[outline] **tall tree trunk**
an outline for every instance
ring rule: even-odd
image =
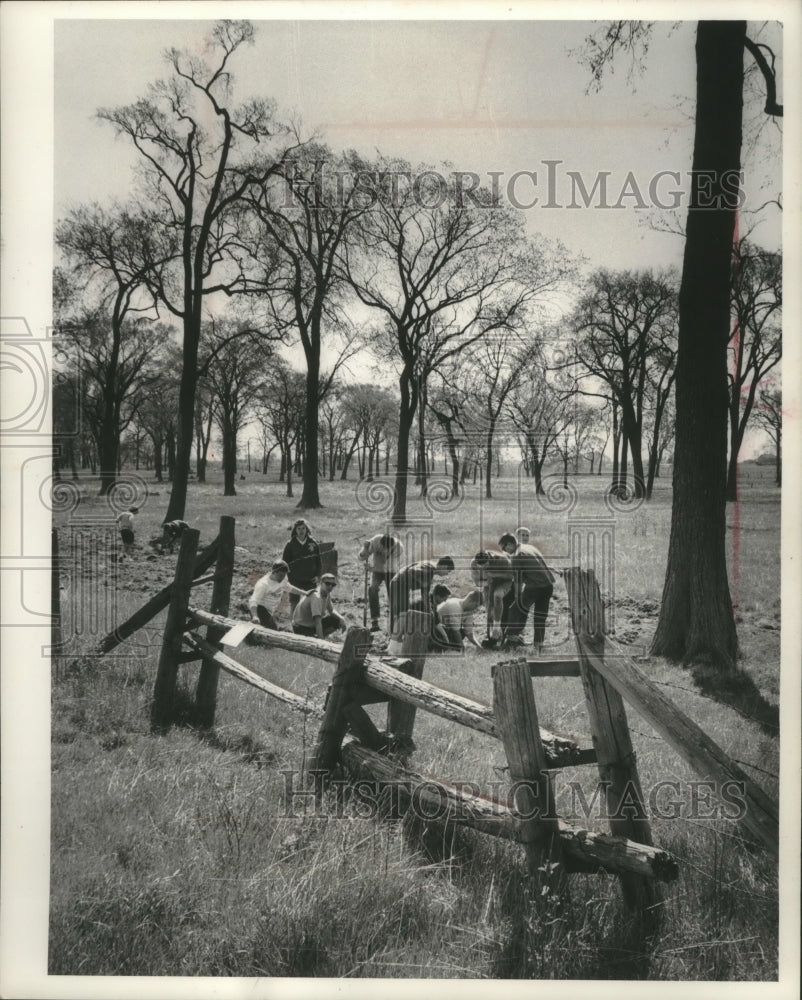
[[[739,410],[737,401],[729,400],[729,455],[727,472],[726,499],[733,502],[738,501],[738,458],[743,436],[739,428]],[[736,388],[733,387],[733,394]]]
[[[407,483],[409,468],[409,440],[417,406],[417,392],[413,384],[411,375],[404,369],[399,381],[401,399],[400,404],[397,443],[397,462],[392,519],[394,526],[406,523]]]
[[[613,461],[611,483],[613,490],[617,491],[620,484],[620,442],[621,434],[618,416],[618,407],[617,402],[613,400],[612,407],[613,425],[612,429],[613,445]]]
[[[291,498],[294,496],[292,482],[293,470],[292,461],[291,446],[289,442],[285,440],[285,449],[286,463],[285,467],[286,477],[286,497]]]
[[[425,380],[421,379],[419,384],[418,403],[418,468],[416,481],[420,487],[420,497],[426,497],[428,488],[428,475],[427,452],[425,430],[425,413],[427,401],[427,389]]]
[[[709,662],[731,671],[736,670],[737,639],[727,574],[726,549],[727,347],[730,329],[730,275],[736,207],[732,195],[733,172],[740,169],[745,21],[702,21],[698,23],[696,47],[697,101],[693,163],[694,177],[704,172],[705,188],[693,187],[688,215],[680,295],[676,397],[676,432],[671,533],[661,611],[651,652],[676,660]]]
[[[177,435],[173,468],[169,470],[172,487],[165,520],[181,520],[185,515],[192,445],[194,436],[195,397],[197,382],[197,360],[201,323],[201,297],[187,294],[185,304],[184,338],[177,418]]]
[[[235,480],[236,476],[236,435],[228,420],[225,420],[222,436],[223,446],[223,456],[222,460],[224,481],[224,496],[236,496]]]
[[[300,509],[315,509],[323,507],[319,497],[318,442],[320,375],[320,318],[315,313],[310,320],[309,343],[304,345],[307,365],[306,386],[306,402],[304,428],[303,488],[301,498],[296,506]]]
[[[781,449],[781,427],[778,426],[775,441],[775,482],[777,487],[782,487],[782,472]]]
[[[486,463],[487,473],[485,481],[485,497],[492,500],[491,475],[491,471],[494,457],[493,450],[494,428],[494,422],[491,421],[487,432],[485,448],[486,452]]]

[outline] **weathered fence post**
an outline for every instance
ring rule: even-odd
[[[511,808],[521,817],[519,838],[525,850],[530,874],[534,876],[546,861],[558,859],[559,854],[558,839],[558,827],[552,788],[541,738],[532,682],[528,666],[524,660],[496,664],[493,673],[494,713],[509,766],[512,787]]]
[[[371,637],[368,630],[357,626],[350,626],[347,631],[340,656],[329,688],[324,708],[324,713],[315,750],[310,766],[311,771],[332,771],[339,761],[340,748],[347,728],[347,720],[342,710],[344,705],[348,702],[348,685],[360,675],[364,665],[364,661],[371,644]]]
[[[399,656],[412,662],[409,674],[419,680],[422,678],[430,636],[430,614],[418,611],[407,611],[399,614],[396,621],[396,629],[403,639]],[[405,741],[411,740],[416,716],[416,706],[392,699],[388,703],[387,722],[387,733],[393,737],[395,742],[402,746]]]
[[[579,658],[580,674],[585,694],[600,780],[605,790],[611,832],[649,846],[653,845],[623,699],[619,692],[596,671],[588,657],[593,656],[603,659],[605,653],[604,614],[599,585],[592,570],[585,570],[575,567],[566,570],[564,575]],[[622,891],[628,907],[641,912],[647,920],[647,929],[654,928],[654,921],[659,919],[661,895],[654,881],[625,873],[621,878]]]
[[[195,559],[200,533],[195,529],[185,529],[182,536],[166,621],[154,690],[151,718],[152,730],[164,731],[174,720],[177,673],[184,629],[191,592],[191,586],[195,568]]]
[[[235,531],[235,518],[223,515],[220,520],[219,545],[211,601],[211,613],[228,616],[230,596],[234,565]],[[195,703],[196,720],[200,727],[209,728],[214,725],[219,671],[219,666],[211,660],[204,660],[201,666],[196,690]],[[216,644],[225,633],[225,629],[218,626],[208,626],[205,638],[210,643]]]

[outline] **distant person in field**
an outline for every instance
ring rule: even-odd
[[[347,628],[347,621],[334,609],[331,596],[333,590],[337,583],[336,577],[330,573],[325,573],[321,576],[319,585],[310,593],[299,599],[293,613],[292,622],[293,631],[298,634],[316,637],[322,639],[336,631]]]
[[[483,596],[481,590],[476,589],[471,591],[463,598],[451,596],[437,606],[438,629],[442,629],[445,636],[445,648],[452,650],[463,651],[465,639],[475,646],[480,646],[473,633],[473,621],[476,611],[481,607]]]
[[[178,519],[164,522],[162,526],[162,548],[172,553],[176,542],[179,542],[184,532],[190,526],[183,520]]]
[[[310,526],[305,519],[297,519],[292,526],[290,538],[283,550],[282,558],[289,566],[288,580],[294,587],[305,592],[315,588],[319,580],[322,568],[319,546],[312,536]],[[290,606],[294,611],[300,599],[297,594],[290,593]]]
[[[534,645],[539,652],[544,642],[545,624],[553,591],[554,577],[538,549],[531,544],[519,543],[514,534],[506,533],[499,539],[499,548],[510,556],[514,585],[512,591],[504,598],[506,623],[503,633],[503,641],[506,646],[524,645],[522,634],[528,618],[529,610],[533,608],[534,628]]]
[[[118,515],[117,520],[121,541],[123,545],[123,556],[133,554],[135,538],[134,531],[134,518],[138,511],[138,507],[132,507]]]
[[[249,607],[252,621],[270,629],[279,629],[275,617],[279,605],[284,594],[294,594],[300,598],[306,596],[306,592],[294,587],[288,580],[289,566],[282,560],[277,560],[273,564],[269,573],[259,579],[255,585],[253,593],[249,601]]]
[[[487,640],[485,644],[489,648],[495,648],[501,641],[503,628],[506,623],[504,617],[504,599],[513,589],[513,573],[509,556],[504,552],[498,552],[490,550],[482,550],[475,555],[470,565],[473,582],[483,590],[483,602],[487,610]]]
[[[400,567],[404,552],[404,546],[396,536],[387,533],[375,535],[365,542],[359,554],[360,560],[369,564],[372,573],[368,593],[368,597],[371,620],[371,631],[376,632],[380,629],[379,620],[380,615],[379,594],[382,583],[389,595],[390,581]]]
[[[444,556],[436,561],[426,560],[402,567],[391,580],[388,594],[390,606],[390,629],[392,633],[399,614],[408,610],[410,606],[410,596],[413,591],[420,590],[422,597],[428,595],[435,577],[445,577],[454,570],[454,562],[450,556]]]

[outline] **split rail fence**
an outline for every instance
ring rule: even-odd
[[[205,728],[214,725],[219,674],[221,670],[320,722],[311,769],[319,777],[342,765],[350,775],[393,784],[404,804],[418,803],[421,814],[444,816],[446,826],[461,825],[522,843],[530,871],[606,871],[619,876],[626,904],[648,916],[661,900],[657,883],[677,879],[677,859],[653,844],[628,725],[625,701],[650,723],[691,767],[718,786],[738,781],[746,805],[741,825],[748,838],[776,856],[778,849],[778,807],[701,728],[680,711],[617,646],[609,656],[601,594],[593,572],[576,567],[564,570],[577,653],[575,658],[516,660],[494,664],[492,707],[439,688],[422,679],[429,633],[426,614],[410,611],[398,621],[403,643],[400,657],[371,653],[371,634],[363,627],[349,627],[342,645],[237,621],[228,617],[234,562],[234,519],[222,517],[218,538],[198,554],[198,531],[188,529],[182,537],[174,581],[101,642],[99,652],[107,652],[167,607],[167,615],[152,703],[152,727],[163,732],[175,719],[178,669],[182,663],[200,661],[194,704],[196,722]],[[505,800],[487,798],[447,779],[418,773],[407,767],[416,711],[420,710],[500,739],[507,757],[512,794]],[[309,655],[336,665],[324,704],[316,704],[260,676],[220,648],[225,637],[230,648],[249,634],[266,647]],[[556,815],[552,779],[554,770],[595,763],[607,797],[610,833],[601,833],[575,827]],[[579,677],[583,688],[594,747],[581,749],[575,740],[540,727],[535,696],[535,680],[546,676]],[[387,702],[387,730],[381,734],[363,706]],[[192,603],[193,587],[213,582],[210,611]],[[619,808],[625,795],[629,810]]]

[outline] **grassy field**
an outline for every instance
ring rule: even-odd
[[[216,727],[206,734],[180,725],[164,736],[150,735],[149,714],[163,615],[113,656],[100,660],[80,655],[93,644],[91,635],[53,673],[50,973],[54,974],[586,979],[771,980],[777,976],[777,873],[770,859],[744,842],[732,821],[696,817],[652,818],[655,843],[679,857],[681,877],[666,889],[660,931],[648,945],[621,902],[618,880],[609,876],[571,875],[556,894],[527,880],[521,848],[466,830],[445,842],[439,829],[415,821],[372,818],[357,798],[326,798],[319,813],[307,798],[294,801],[295,817],[285,815],[287,783],[299,789],[318,727],[226,675],[221,677]],[[716,691],[708,678],[653,658],[641,663],[648,675],[768,792],[777,795],[779,663],[779,495],[765,470],[752,466],[737,507],[728,509],[731,584],[742,650],[740,683]],[[458,564],[450,584],[458,594],[469,589],[468,563],[473,553],[522,521],[556,565],[569,562],[569,518],[609,518],[600,479],[580,477],[573,511],[546,511],[511,479],[496,483],[492,502],[470,487],[459,507],[430,514],[418,498],[410,502],[410,517],[433,523],[435,554],[452,553]],[[661,484],[652,503],[614,517],[614,573],[609,598],[616,639],[638,657],[647,653],[661,595],[670,520],[670,490]],[[215,536],[221,513],[236,517],[237,557],[231,616],[244,617],[252,583],[281,551],[296,511],[282,484],[253,473],[238,484],[240,496],[224,499],[219,482],[191,486],[187,517],[206,543]],[[356,555],[362,539],[384,528],[383,513],[365,510],[352,482],[322,484],[323,509],[309,513],[316,538],[338,543],[340,583],[334,598],[351,622],[362,622],[362,568]],[[150,484],[151,493],[137,520],[137,551],[131,560],[114,564],[106,579],[86,560],[82,602],[96,584],[121,621],[173,577],[174,557],[154,557],[144,543],[159,530],[170,487]],[[503,748],[495,740],[418,712],[413,768],[490,787],[505,781]],[[246,645],[236,655],[263,676],[319,703],[324,698],[332,666],[316,660]],[[686,810],[695,776],[649,725],[628,712],[643,788],[676,780]],[[540,724],[591,743],[579,680],[554,678],[535,682]],[[440,686],[490,704],[492,653],[471,651],[460,657],[429,657],[424,677]],[[557,584],[546,641],[554,653],[571,653],[565,591]],[[590,799],[595,782],[595,767],[562,770],[555,781],[561,809],[570,806],[568,780],[581,781]],[[89,481],[79,515],[102,519],[105,507]],[[58,515],[62,552],[68,551],[69,519]],[[182,686],[191,689],[198,666],[182,667]],[[381,729],[384,709],[369,710]]]

